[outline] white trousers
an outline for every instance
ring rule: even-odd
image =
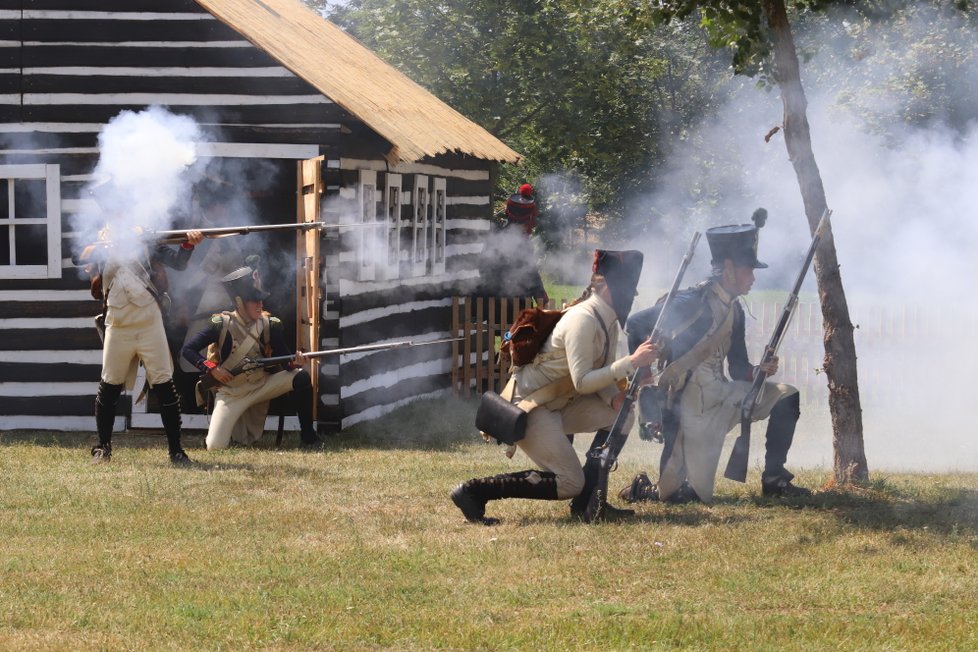
[[[242,443],[251,444],[258,440],[264,432],[264,426],[269,400],[292,391],[293,378],[300,370],[294,369],[281,371],[259,377],[258,382],[248,382],[233,386],[223,386],[216,393],[214,406],[206,438],[206,446],[209,451],[228,447],[232,438]]]
[[[129,303],[121,307],[109,307],[105,320],[106,328],[103,348],[102,381],[115,385],[125,384],[131,389],[135,379],[135,373],[138,361],[142,362],[150,385],[155,386],[171,379],[173,375],[173,365],[160,310],[156,302],[142,306]]]
[[[592,433],[597,430],[611,427],[617,415],[617,411],[608,406],[599,396],[592,394],[576,397],[558,411],[552,411],[543,406],[535,409],[528,414],[526,436],[516,444],[537,466],[556,475],[557,497],[563,499],[577,496],[584,487],[584,475],[581,462],[567,435],[579,433]],[[631,429],[634,418],[631,413],[624,427]]]

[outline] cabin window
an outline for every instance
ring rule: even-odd
[[[386,223],[386,236],[385,241],[387,254],[385,263],[387,279],[397,279],[400,275],[401,250],[402,208],[402,174],[387,173],[385,177],[385,187],[383,204]]]
[[[414,180],[412,211],[412,233],[411,244],[412,248],[411,263],[413,276],[423,276],[428,272],[430,207],[428,183],[428,177],[424,175],[415,175]]]
[[[446,178],[433,178],[432,183],[432,191],[430,196],[431,210],[429,256],[432,274],[440,274],[445,272],[447,207],[446,184]]]
[[[378,209],[383,212],[383,205],[378,203],[383,199],[377,191],[377,173],[373,171],[360,171],[360,178],[357,190],[358,220],[360,224],[358,237],[359,245],[358,258],[359,262],[358,281],[376,280],[378,268],[384,265],[386,243],[386,231],[387,227],[385,222],[378,222]]]
[[[0,278],[61,278],[61,258],[60,165],[0,165]]]

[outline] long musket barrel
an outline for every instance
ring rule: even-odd
[[[263,232],[288,231],[303,231],[332,228],[338,229],[375,227],[386,226],[387,222],[371,222],[343,224],[330,224],[321,221],[313,222],[249,225],[195,229],[191,228],[180,230],[148,230],[138,235],[138,240],[155,242],[159,244],[179,244],[187,242],[187,233],[192,230],[198,230],[207,238],[219,238]],[[115,244],[110,240],[99,240],[86,246],[84,251],[78,257],[78,261],[85,261],[90,255],[90,250],[96,247],[107,247]]]
[[[198,230],[207,238],[216,238],[262,232],[277,231],[307,231],[313,229],[321,229],[327,226],[324,222],[301,222],[297,223],[271,224],[265,225],[249,225],[196,229],[148,231],[142,235],[147,239],[163,244],[179,244],[187,241],[187,232],[191,230]]]
[[[308,358],[318,358],[337,355],[411,347],[432,345],[442,343],[447,343],[462,340],[462,337],[455,337],[422,342],[406,341],[331,349],[306,353],[303,355]],[[279,363],[291,361],[296,355],[291,355],[260,358],[245,358],[236,366],[228,371],[233,375],[237,375],[245,371],[271,366]],[[216,388],[220,384],[209,372],[201,375],[200,386],[204,391]]]
[[[465,338],[457,337],[455,338],[445,338],[426,342],[404,341],[333,349],[304,353],[304,357],[312,359],[336,355],[411,347],[431,345],[459,341]],[[294,355],[252,359],[254,365],[269,365],[292,360]]]
[[[586,507],[584,521],[591,522],[599,520],[603,517],[607,503],[607,493],[608,477],[627,439],[628,432],[623,429],[642,382],[642,370],[637,370],[632,376],[625,392],[625,396],[605,443],[598,454],[599,464],[598,481]],[[663,319],[677,292],[687,269],[691,262],[697,245],[701,236],[701,232],[695,232],[688,248],[647,341],[654,342],[660,337]]]
[[[724,477],[740,482],[746,481],[750,443],[750,432],[752,415],[768,375],[757,368],[751,387],[741,404],[741,432],[736,441],[724,472]],[[770,362],[776,355],[786,333],[804,281],[815,255],[818,246],[828,226],[831,210],[826,208],[816,228],[806,257],[790,294],[786,301],[780,317],[770,340],[762,355],[762,363]]]

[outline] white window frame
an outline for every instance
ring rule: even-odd
[[[433,178],[430,196],[431,207],[430,212],[431,216],[429,254],[432,274],[441,274],[445,273],[446,247],[447,201],[447,184],[445,178]]]
[[[10,265],[0,265],[0,278],[9,279],[54,279],[62,277],[60,164],[28,164],[26,165],[0,165],[0,183],[8,183],[8,208],[0,218],[0,228],[9,229]],[[47,225],[47,265],[17,265],[15,257],[15,226],[37,225]],[[14,213],[14,195],[12,186],[18,179],[29,180],[42,179],[46,181],[46,216],[42,218],[15,218]]]
[[[377,228],[377,175],[376,171],[366,170],[360,170],[357,188],[357,204],[358,222],[362,225],[358,229],[358,273],[357,278],[361,281],[371,281],[377,278],[377,263],[380,259],[379,242],[378,235],[383,235]]]
[[[412,276],[425,276],[428,271],[428,227],[430,219],[429,208],[428,176],[419,174],[414,176],[414,183],[412,197],[412,231],[410,261],[410,267],[412,271]]]
[[[383,205],[387,224],[386,233],[386,254],[385,279],[398,279],[400,275],[400,269],[402,257],[401,239],[402,219],[402,203],[404,194],[402,188],[402,174],[387,173],[385,177],[384,192],[384,201]]]

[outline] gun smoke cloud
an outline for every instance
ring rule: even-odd
[[[115,247],[117,252],[138,251],[139,231],[169,229],[178,210],[187,211],[192,187],[201,174],[201,168],[197,165],[196,143],[202,138],[200,128],[192,118],[172,114],[160,107],[151,107],[141,112],[124,111],[110,121],[98,136],[99,160],[93,172],[93,180],[83,194],[92,198],[94,202],[75,216],[73,226],[79,246],[98,240],[101,232],[106,229],[105,238],[120,244]]]
[[[908,124],[906,114],[921,111],[918,98],[895,82],[907,74],[906,61],[885,56],[883,43],[926,44],[940,33],[946,53],[971,52],[978,35],[957,16],[922,10],[892,25],[854,30],[855,18],[842,14],[832,16],[814,31],[795,30],[798,42],[821,44],[816,56],[802,66],[814,150],[833,214],[832,225],[856,338],[866,449],[870,470],[972,471],[978,468],[978,443],[970,433],[971,410],[966,392],[973,374],[966,352],[974,349],[978,312],[967,298],[974,278],[974,257],[978,247],[978,223],[971,216],[978,201],[978,123],[961,119],[962,108],[954,103],[931,107],[929,119]],[[764,136],[783,119],[778,90],[764,91],[748,80],[733,79],[731,101],[696,128],[686,141],[709,144],[709,149],[677,147],[656,195],[636,200],[632,217],[636,232],[650,232],[647,241],[622,243],[646,251],[645,284],[661,287],[667,282],[648,262],[681,250],[693,230],[727,223],[747,223],[754,208],[765,206],[771,215],[760,237],[759,258],[772,266],[760,271],[747,304],[768,299],[763,290],[782,291],[788,289],[810,239],[796,177],[779,133],[766,143]],[[816,389],[803,397],[802,422],[788,463],[796,467],[832,467],[832,443],[824,375],[818,372],[822,353],[817,333],[805,371]],[[948,87],[973,88],[978,74],[976,57],[953,60],[920,56],[912,73],[923,80],[937,77]],[[686,282],[702,278],[710,255],[701,247]],[[816,301],[814,275],[810,272],[803,301]],[[672,218],[649,224],[652,215],[668,215]],[[756,359],[761,351],[756,347],[749,352]],[[748,318],[748,331],[759,327]],[[644,296],[639,308],[654,297]],[[660,451],[648,451],[650,461]]]

